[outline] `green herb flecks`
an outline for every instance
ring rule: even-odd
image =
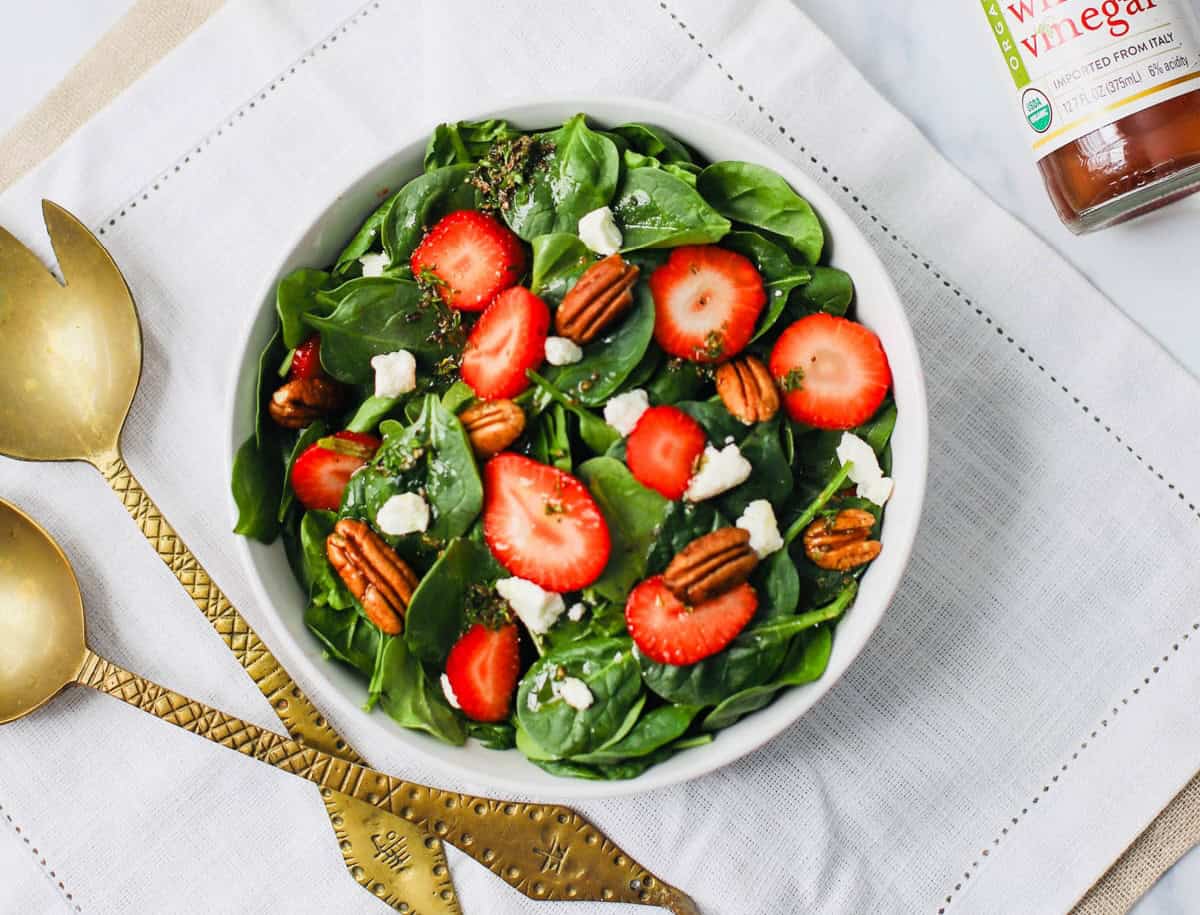
[[[540,137],[523,135],[517,137],[500,139],[494,142],[472,171],[470,182],[480,195],[481,209],[501,212],[509,210],[519,189],[527,185],[536,171],[547,167],[546,158],[554,149],[554,144]]]

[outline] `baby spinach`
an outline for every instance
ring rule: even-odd
[[[278,508],[282,499],[284,468],[278,445],[273,436],[265,436],[260,443],[252,434],[239,448],[234,458],[231,486],[238,512],[238,518],[233,532],[267,543],[272,543],[279,533]]]
[[[573,399],[569,398],[553,384],[530,370],[527,374],[537,389],[538,397],[544,401],[560,404],[577,418],[581,438],[586,446],[597,455],[605,454],[615,443],[620,442],[620,434],[603,420],[587,409],[578,405]]]
[[[593,592],[615,603],[623,604],[634,584],[644,577],[647,557],[670,502],[660,495],[638,482],[624,464],[610,457],[597,457],[587,461],[577,468],[578,475],[589,489],[607,522],[611,541],[610,559],[602,575],[590,588]]]
[[[573,466],[566,409],[560,403],[556,403],[536,417],[530,443],[530,454],[536,460],[569,473]]]
[[[277,285],[276,307],[279,318],[283,343],[286,348],[293,349],[301,344],[311,332],[305,325],[303,318],[306,313],[321,314],[322,310],[315,297],[317,292],[327,288],[330,281],[330,274],[324,271],[300,268],[282,278]]]
[[[683,144],[661,128],[640,122],[632,122],[612,128],[612,133],[618,135],[628,144],[628,148],[644,156],[653,157],[663,163],[680,163],[693,164],[692,156]]]
[[[378,248],[382,243],[380,238],[383,224],[394,201],[399,194],[390,197],[375,209],[341,253],[332,270],[332,275],[337,278],[344,278],[350,275],[358,264],[359,258],[369,252]]]
[[[652,168],[634,168],[626,171],[617,191],[617,195],[612,207],[623,234],[623,250],[653,247],[675,247],[685,245],[705,244],[718,241],[730,230],[730,222],[721,215],[687,182],[665,171]]]
[[[345,585],[327,560],[326,551],[326,540],[333,531],[337,516],[332,512],[310,510],[304,513],[300,523],[299,536],[303,582],[308,590],[311,602],[317,605],[326,605],[336,610],[347,610],[354,607],[354,600]]]
[[[327,434],[328,430],[327,424],[322,420],[318,419],[301,431],[296,440],[286,461],[283,480],[282,493],[277,513],[277,519],[281,524],[295,501],[294,492],[291,486],[291,479],[292,469],[297,458],[312,444]]]
[[[814,312],[821,311],[838,316],[845,314],[854,297],[854,289],[852,280],[848,273],[837,268],[817,266],[812,269],[812,280],[797,289],[795,295],[805,310]]]
[[[436,126],[427,143],[424,159],[424,170],[429,172],[441,167],[457,164],[472,164],[478,161],[497,140],[518,137],[521,132],[500,119],[489,119],[481,121],[463,121],[440,124]]]
[[[488,723],[468,721],[466,725],[467,736],[478,741],[486,748],[496,750],[507,750],[516,746],[516,734],[515,727],[508,722]]]
[[[793,290],[804,287],[812,281],[816,269],[794,263],[784,249],[759,233],[747,230],[737,230],[729,233],[722,241],[722,246],[748,257],[753,262],[763,278],[765,291],[767,295],[767,304],[751,341],[759,339],[772,329],[791,301]]]
[[[824,233],[819,220],[809,203],[797,194],[780,175],[765,167],[747,162],[725,161],[710,165],[700,174],[697,185],[700,192],[715,209],[727,218],[766,230],[783,238],[810,264],[816,264],[820,259],[824,243]]]
[[[697,178],[702,168],[689,163],[664,163],[652,156],[647,156],[627,148],[622,154],[622,161],[626,170],[645,168],[658,169],[679,179],[694,189],[697,183]]]
[[[633,658],[631,641],[624,639],[606,639],[576,644],[548,654],[536,661],[521,679],[516,698],[516,714],[520,726],[534,742],[553,758],[565,758],[592,751],[600,747],[621,728],[634,705],[643,697],[637,662]],[[583,680],[592,695],[592,703],[585,709],[576,709],[555,693],[553,684],[564,676]]]
[[[623,605],[605,600],[596,595],[597,603],[593,606],[588,606],[580,620],[576,621],[564,616],[546,633],[539,639],[537,645],[542,652],[554,651],[582,641],[613,637],[624,635],[626,630]]]
[[[667,359],[659,368],[654,376],[646,383],[645,388],[651,403],[656,405],[673,404],[686,400],[692,400],[702,393],[710,379],[698,364],[674,359]]]
[[[684,734],[700,711],[698,707],[683,705],[664,705],[644,714],[622,738],[595,751],[573,757],[572,761],[577,763],[607,765],[622,762],[629,759],[643,757],[669,744]]]
[[[387,418],[402,400],[402,398],[377,396],[372,395],[362,402],[346,425],[348,431],[359,433],[369,433],[375,430],[381,421]]]
[[[450,212],[462,209],[474,209],[476,201],[476,191],[469,181],[472,167],[468,164],[457,164],[435,169],[412,180],[397,193],[387,210],[381,225],[382,244],[392,264],[405,264],[426,230]]]
[[[466,727],[463,719],[447,702],[438,683],[430,678],[419,661],[409,650],[403,637],[384,637],[374,670],[370,690],[371,699],[376,700],[388,715],[404,727],[422,730],[450,744],[461,745],[466,741]]]
[[[304,613],[305,625],[324,646],[330,656],[368,675],[373,671],[379,652],[382,633],[355,610],[338,610],[329,605],[311,604]]]
[[[454,643],[465,627],[467,598],[472,585],[484,583],[492,579],[495,566],[487,546],[456,536],[449,544],[423,578],[413,594],[406,613],[404,637],[412,653],[423,662],[442,664]]]
[[[736,519],[753,500],[766,499],[776,508],[781,508],[787,503],[793,488],[792,473],[781,444],[779,419],[756,424],[750,432],[741,439],[738,446],[743,456],[749,461],[753,468],[750,478],[718,498],[721,509],[728,517]]]
[[[557,305],[595,258],[582,242],[573,233],[559,232],[539,236],[533,239],[531,245],[533,251],[532,270],[530,289],[550,305]]]
[[[562,127],[540,136],[553,147],[531,178],[517,193],[511,206],[502,212],[511,229],[524,240],[531,241],[538,236],[555,232],[577,233],[579,219],[594,209],[607,205],[611,200],[619,178],[620,158],[614,141],[587,127],[584,114],[578,114],[564,123]]]
[[[675,406],[696,420],[704,429],[709,441],[714,447],[723,448],[729,438],[736,441],[745,435],[746,426],[730,414],[718,398],[706,401],[678,401]]]

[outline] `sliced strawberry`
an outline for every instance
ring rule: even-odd
[[[661,576],[655,576],[640,583],[628,597],[625,612],[627,627],[631,637],[642,653],[656,662],[680,666],[693,664],[723,649],[743,630],[757,609],[758,597],[753,587],[746,583],[707,601],[691,606],[682,603],[666,587]]]
[[[678,499],[682,497],[693,474],[696,462],[704,450],[707,440],[704,430],[692,417],[674,406],[657,406],[645,411],[627,439],[626,462],[632,474],[638,481],[669,499]]]
[[[424,271],[429,271],[443,283],[442,296],[448,305],[467,311],[482,311],[498,293],[518,282],[525,268],[525,253],[518,237],[501,222],[493,217],[473,210],[461,210],[448,214],[430,230],[411,255],[410,265],[414,277],[421,277]]]
[[[370,435],[341,431],[317,441],[298,456],[291,470],[291,484],[297,498],[306,509],[336,511],[340,506],[342,496],[352,474],[371,459],[381,444],[380,440]]]
[[[320,336],[315,334],[307,339],[294,350],[290,368],[290,376],[291,380],[302,379],[309,379],[322,376],[323,372],[320,360]]]
[[[744,348],[750,340],[766,299],[762,278],[751,261],[740,254],[711,245],[675,247],[666,262],[651,275],[649,283],[656,310],[655,337],[662,348],[672,355],[698,362],[712,363],[726,360]]]
[[[800,319],[785,329],[773,347],[769,361],[769,371],[780,384],[788,413],[796,421],[823,429],[849,429],[863,424],[875,414],[890,388],[892,378],[886,354],[877,336],[866,327],[853,321],[823,313],[816,313]]]
[[[612,546],[606,521],[586,487],[572,475],[525,457],[511,453],[500,453],[484,466],[485,503],[483,510],[484,536],[493,554],[512,573],[550,591],[562,593],[587,587],[601,575],[608,561]]]
[[[523,391],[530,384],[526,371],[541,366],[550,322],[550,312],[545,302],[524,287],[514,287],[503,292],[489,305],[471,330],[464,350],[461,371],[462,379],[473,388],[477,397],[484,400],[511,398]]]
[[[445,672],[456,700],[466,716],[476,721],[489,722],[501,721],[508,717],[520,672],[518,628],[510,622],[494,630],[481,623],[475,623],[458,639],[448,655]]]

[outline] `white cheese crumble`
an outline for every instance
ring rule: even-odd
[[[406,350],[399,351],[374,356],[370,361],[375,374],[375,396],[393,398],[414,390],[416,386],[416,358]]]
[[[552,687],[555,696],[559,697],[568,705],[577,710],[584,710],[590,707],[594,701],[594,697],[584,681],[573,677],[567,677],[561,680],[553,682]]]
[[[452,686],[447,674],[442,672],[440,680],[443,693],[449,704],[456,709],[461,709],[461,706]]]
[[[604,416],[605,422],[618,431],[625,438],[631,433],[643,414],[649,407],[648,395],[645,390],[638,388],[619,395],[610,399],[606,404],[604,410]]]
[[[607,256],[618,252],[622,243],[622,234],[616,223],[611,209],[606,205],[584,215],[578,222],[578,236],[585,246],[595,253]]]
[[[784,540],[780,533],[772,504],[764,498],[750,502],[736,522],[736,527],[747,531],[750,535],[749,545],[760,559],[784,547]]]
[[[836,451],[840,464],[853,463],[848,476],[851,481],[857,484],[856,492],[858,496],[881,506],[891,497],[894,482],[883,474],[874,451],[866,441],[850,432],[844,432]]]
[[[517,577],[499,579],[495,584],[495,589],[509,604],[531,633],[538,635],[545,634],[565,611],[565,604],[560,594],[546,591],[533,582]]]
[[[583,350],[573,341],[564,337],[548,336],[544,348],[545,359],[549,364],[557,366],[572,364],[580,361],[583,357]]]
[[[741,453],[736,444],[729,444],[719,450],[708,443],[700,458],[697,469],[689,482],[684,494],[686,500],[696,502],[705,500],[738,486],[749,477],[753,469],[751,464]]]
[[[393,495],[378,509],[376,516],[376,524],[383,533],[394,536],[400,536],[415,532],[427,530],[430,518],[429,505],[420,494],[411,492]]]
[[[566,612],[569,620],[575,622],[582,620],[586,611],[585,605],[581,602],[576,602],[568,608]]]
[[[377,277],[382,276],[384,272],[389,265],[390,259],[386,253],[369,253],[362,256],[358,259],[362,267],[362,277]]]

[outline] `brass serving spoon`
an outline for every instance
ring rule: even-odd
[[[610,901],[663,906],[680,915],[698,915],[699,910],[687,895],[654,877],[576,812],[563,806],[506,802],[436,789],[398,779],[286,738],[184,697],[107,661],[87,648],[82,598],[69,560],[48,533],[16,507],[0,499],[0,725],[29,715],[72,682],[105,692],[177,726],[317,784],[324,794],[339,791],[421,826],[480,861],[520,891],[533,898]],[[403,864],[412,844],[399,836],[386,846],[386,856]],[[446,881],[437,891],[444,900],[453,892]]]
[[[354,762],[364,761],[319,712],[212,580],[134,477],[121,456],[119,438],[141,374],[142,350],[140,325],[133,299],[123,276],[103,246],[73,215],[50,201],[43,201],[43,216],[67,284],[61,285],[31,252],[0,226],[0,365],[0,454],[29,461],[86,461],[102,473],[144,535],[265,696],[290,735],[310,746]],[[422,900],[423,911],[457,915],[461,910],[448,877],[443,848],[410,823],[363,804],[344,792],[323,792],[322,797],[348,872],[358,883],[401,912]],[[384,849],[389,835],[403,836],[412,850],[411,867],[402,873]],[[435,883],[442,884],[434,896],[424,890]]]

